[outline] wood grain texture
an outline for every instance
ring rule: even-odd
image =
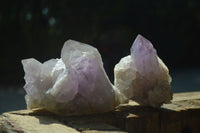
[[[174,98],[170,104],[164,104],[161,108],[156,108],[141,106],[133,101],[131,101],[127,104],[122,105],[115,110],[111,112],[101,114],[81,116],[59,116],[45,110],[26,110],[14,111],[5,113],[0,116],[0,132],[7,132],[30,133],[49,132],[47,133],[56,132],[68,132],[101,133],[123,133],[127,132],[134,133],[200,133],[200,92],[190,92],[186,93],[180,93],[174,94]]]

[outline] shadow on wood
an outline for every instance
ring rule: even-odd
[[[35,111],[28,110],[24,110],[9,112],[5,113],[0,116],[0,131],[11,132],[36,132],[60,132],[83,132],[87,133],[98,132],[109,132],[109,133],[113,132],[147,133],[200,133],[200,127],[199,125],[200,121],[200,92],[189,93],[182,93],[174,94],[174,99],[171,104],[165,104],[160,108],[156,108],[140,106],[136,102],[131,101],[127,104],[122,105],[114,111],[106,113],[81,116],[59,116],[47,111],[43,110],[33,110]]]

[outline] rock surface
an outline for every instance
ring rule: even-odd
[[[41,108],[46,109],[55,113],[65,115],[75,115],[96,113],[105,112],[113,110],[116,106],[115,98],[115,93],[113,89],[113,86],[107,76],[103,67],[103,63],[100,55],[97,49],[89,45],[78,42],[72,40],[68,40],[64,45],[61,52],[61,59],[52,59],[42,63],[32,58],[30,59],[21,60],[24,68],[26,85],[24,87],[27,93],[26,97],[25,97],[28,109]]]
[[[119,101],[121,102],[125,101],[129,99],[132,99],[139,103],[139,104],[144,105],[156,107],[160,106],[164,103],[168,103],[171,101],[172,97],[172,92],[170,84],[171,82],[171,78],[167,67],[157,55],[157,53],[150,41],[149,41],[140,35],[138,35],[133,44],[131,48],[131,55],[129,55],[121,59],[119,63],[115,66],[114,70],[115,78],[114,84],[120,94],[119,95]]]

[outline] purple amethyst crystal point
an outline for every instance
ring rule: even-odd
[[[122,95],[124,94],[123,98],[121,98],[122,102],[124,100],[130,99],[130,98],[142,105],[146,105],[155,107],[160,106],[164,103],[168,103],[171,101],[172,97],[172,92],[170,84],[171,82],[171,78],[167,67],[157,55],[157,53],[150,41],[140,35],[138,35],[135,40],[131,48],[131,55],[128,56],[121,59],[119,63],[116,65],[114,70],[115,76],[115,86],[119,91]]]
[[[135,62],[135,66],[139,73],[144,76],[148,79],[155,79],[150,77],[158,77],[160,73],[158,60],[157,57],[157,53],[150,41],[140,35],[138,35],[135,40],[131,48],[131,57],[134,61]]]
[[[25,79],[26,83],[25,88],[27,94],[25,98],[26,100],[27,106],[29,109],[38,108],[43,108],[55,113],[59,113],[65,115],[77,115],[106,112],[112,110],[116,107],[115,94],[113,87],[108,78],[103,67],[103,63],[100,55],[97,49],[89,45],[78,42],[72,40],[68,40],[64,45],[62,49],[61,55],[61,59],[52,59],[42,64],[34,59],[26,59],[21,61],[23,65],[25,73]]]

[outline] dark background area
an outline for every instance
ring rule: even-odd
[[[98,49],[102,56],[104,62],[105,70],[113,83],[113,69],[115,64],[123,57],[129,54],[129,50],[137,34],[141,34],[151,41],[157,50],[158,54],[168,67],[173,79],[172,86],[173,92],[189,91],[200,90],[200,50],[199,46],[200,36],[200,0],[167,0],[163,1],[157,0],[88,0],[81,1],[65,0],[19,0],[7,1],[5,0],[0,2],[0,58],[1,62],[0,67],[0,87],[1,85],[0,105],[3,104],[9,105],[4,99],[9,97],[10,104],[12,100],[23,99],[24,93],[21,91],[24,84],[23,78],[24,74],[20,60],[32,57],[42,62],[51,58],[60,58],[60,52],[63,45],[66,40],[71,39],[92,45]],[[16,97],[17,93],[9,88],[16,88],[17,92],[20,92],[20,98]]]

